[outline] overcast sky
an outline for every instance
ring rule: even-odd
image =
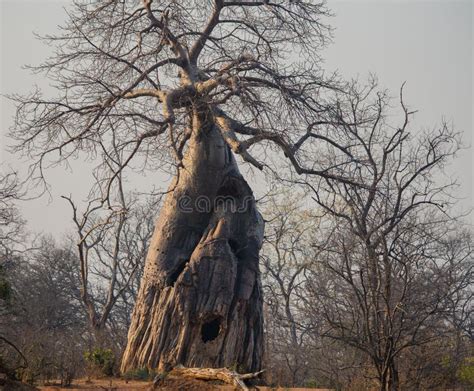
[[[433,128],[443,117],[453,122],[456,129],[464,132],[464,142],[467,147],[472,144],[473,118],[473,2],[449,0],[441,1],[392,1],[384,0],[364,1],[360,0],[344,1],[329,0],[328,5],[336,15],[329,21],[335,29],[334,43],[324,52],[325,68],[329,70],[338,69],[346,78],[367,76],[369,72],[376,73],[381,84],[397,94],[401,84],[406,81],[405,98],[410,107],[419,109],[415,123],[418,129]],[[17,1],[0,0],[1,24],[0,93],[28,93],[35,84],[48,90],[48,83],[20,68],[25,64],[36,64],[46,57],[50,49],[34,38],[33,31],[41,34],[54,33],[65,18],[64,7],[69,1]],[[31,229],[60,235],[68,227],[70,214],[67,205],[58,197],[62,194],[71,194],[78,199],[83,198],[88,185],[88,171],[78,162],[70,172],[58,168],[48,176],[52,189],[52,201],[46,197],[20,205]],[[449,173],[458,178],[461,185],[458,194],[465,208],[473,205],[473,154],[471,149],[462,152]],[[0,160],[13,167],[21,166],[17,159],[8,154],[5,149],[9,142],[5,135],[11,125],[14,112],[12,103],[1,97]],[[146,178],[159,185],[163,177]]]

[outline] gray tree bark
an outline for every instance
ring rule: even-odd
[[[176,179],[171,186],[156,226],[146,260],[145,270],[135,308],[121,367],[122,372],[135,368],[146,367],[165,371],[178,364],[188,367],[236,367],[243,371],[256,371],[260,369],[263,346],[263,329],[262,298],[258,260],[263,237],[264,222],[256,207],[252,191],[240,173],[232,153],[213,122],[194,115],[191,138]]]

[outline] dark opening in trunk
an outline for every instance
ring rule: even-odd
[[[174,286],[175,283],[181,274],[184,270],[189,260],[185,260],[180,264],[179,265],[177,269],[170,275],[167,281],[167,286]]]
[[[214,319],[209,321],[203,324],[201,328],[201,333],[202,341],[205,343],[209,341],[215,340],[218,336],[220,331],[220,326],[221,322],[220,318],[216,318]]]

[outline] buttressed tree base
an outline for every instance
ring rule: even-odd
[[[189,146],[178,175],[171,187],[157,223],[146,261],[146,266],[129,333],[129,342],[123,358],[122,371],[143,366],[164,369],[179,363],[192,367],[229,367],[237,364],[249,371],[260,369],[263,345],[263,329],[262,298],[258,263],[264,225],[248,185],[240,174],[231,151],[212,122],[208,122],[205,113],[195,112],[193,119],[193,130]]]

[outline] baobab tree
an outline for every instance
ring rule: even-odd
[[[138,169],[148,172],[175,167],[176,176],[169,188],[151,241],[122,364],[123,371],[138,367],[163,368],[179,363],[188,366],[233,366],[254,371],[261,366],[262,344],[262,299],[258,262],[264,227],[251,190],[239,170],[236,157],[260,170],[265,167],[264,154],[269,147],[282,151],[298,174],[309,174],[353,184],[352,170],[344,168],[354,162],[345,154],[340,161],[330,166],[318,159],[306,167],[304,156],[309,144],[331,145],[344,150],[344,146],[332,143],[327,125],[334,122],[329,93],[338,88],[334,78],[325,78],[319,66],[318,52],[331,33],[322,20],[328,13],[323,3],[312,1],[210,1],[145,0],[141,2],[109,0],[75,3],[59,35],[43,38],[56,49],[54,55],[33,70],[46,73],[58,88],[59,97],[46,99],[38,90],[27,97],[13,96],[19,105],[12,136],[17,140],[17,149],[32,158],[31,180],[43,184],[46,165],[67,163],[81,153],[99,162],[94,172],[97,182],[94,191],[106,206],[113,204],[117,194],[117,180],[128,170]]]

